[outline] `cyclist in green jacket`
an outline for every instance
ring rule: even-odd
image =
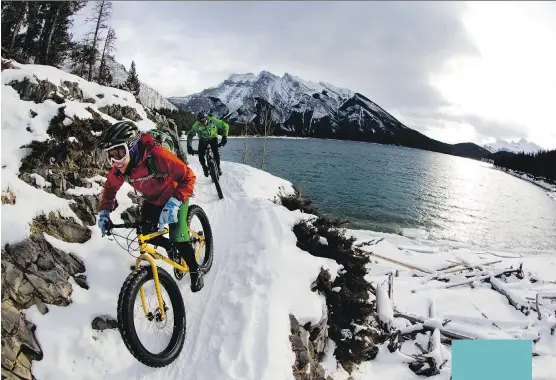
[[[202,111],[197,114],[198,119],[194,124],[187,138],[187,153],[192,155],[196,153],[191,144],[194,136],[197,134],[199,138],[198,149],[199,160],[203,169],[204,176],[208,178],[208,169],[206,164],[205,153],[208,145],[210,145],[218,167],[219,176],[223,175],[220,166],[220,159],[218,147],[223,146],[227,143],[227,138],[229,130],[229,125],[224,121],[209,115],[206,111]],[[220,144],[218,144],[218,137],[219,133],[222,136]]]

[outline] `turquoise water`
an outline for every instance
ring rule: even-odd
[[[546,195],[546,191],[530,183],[494,169],[488,164],[474,160],[414,149],[359,142],[313,139],[268,139],[269,155],[265,170],[290,181],[301,188],[303,195],[312,200],[317,208],[326,215],[350,220],[349,228],[366,229],[399,234],[403,228],[420,228],[429,231],[432,238],[503,248],[556,249],[556,202]],[[229,139],[228,144],[221,150],[222,160],[241,162],[244,139]],[[247,139],[251,165],[260,160],[263,139]]]

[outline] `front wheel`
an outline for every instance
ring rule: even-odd
[[[128,276],[121,289],[118,300],[117,314],[119,329],[125,345],[132,355],[140,362],[151,367],[163,367],[173,362],[179,355],[183,348],[186,332],[186,316],[184,303],[179,288],[168,272],[157,266],[160,287],[165,313],[165,319],[161,321],[161,315],[151,265],[135,270]],[[144,288],[146,313],[143,308],[143,304],[140,289]]]
[[[211,268],[213,260],[213,256],[214,244],[212,232],[209,220],[203,209],[197,205],[190,205],[188,209],[187,225],[193,233],[189,232],[190,238],[190,242],[193,248],[195,255],[195,257],[203,273],[208,273]],[[201,241],[198,236],[202,236],[204,239],[202,247],[201,245]]]
[[[219,199],[223,199],[223,193],[219,182],[219,178],[215,163],[213,161],[209,168],[211,178],[215,185]]]

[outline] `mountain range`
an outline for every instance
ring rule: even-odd
[[[379,143],[405,146],[478,159],[490,155],[489,151],[473,143],[447,144],[430,138],[406,126],[378,105],[360,93],[323,82],[315,83],[286,73],[281,77],[266,71],[262,71],[257,75],[252,73],[242,74],[233,74],[217,86],[206,89],[198,93],[182,97],[169,97],[169,101],[181,109],[189,112],[208,111],[232,124],[244,124],[251,121],[256,125],[261,125],[266,110],[269,110],[274,127],[274,135],[327,138],[374,142]]]
[[[483,145],[483,147],[492,153],[503,151],[515,153],[521,153],[519,152],[530,153],[534,153],[545,149],[537,145],[522,138],[521,140],[515,142],[513,141],[508,142],[501,139],[497,139],[494,143]]]
[[[231,123],[242,124],[249,122],[260,125],[264,116],[263,110],[268,107],[275,129],[273,134],[278,135],[332,138],[373,142],[405,146],[472,158],[482,158],[498,151],[519,152],[533,152],[543,149],[537,145],[522,139],[518,142],[498,140],[494,143],[481,146],[472,143],[448,144],[432,139],[404,125],[386,111],[363,95],[354,91],[322,82],[317,83],[305,80],[287,73],[281,77],[266,71],[261,71],[257,76],[251,73],[243,74],[234,74],[218,85],[188,96],[167,98],[145,83],[140,81],[139,100],[144,107],[154,109],[166,108],[172,110],[182,109],[191,112],[207,110]],[[109,57],[108,66],[113,78],[112,86],[123,84],[127,78],[128,72],[124,65]],[[62,69],[68,72],[72,69],[69,61]]]

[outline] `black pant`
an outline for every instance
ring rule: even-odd
[[[200,139],[198,145],[198,153],[200,162],[203,170],[207,170],[205,155],[206,150],[208,145],[210,145],[218,168],[220,168],[220,159],[218,147],[218,138],[214,136],[214,138],[207,140]]]
[[[149,239],[149,244],[162,247],[169,253],[174,246],[186,262],[191,272],[198,272],[199,266],[196,261],[194,252],[190,242],[172,242],[166,237],[162,236],[158,236],[150,240]],[[143,204],[141,212],[140,229],[140,233],[146,234],[158,231],[158,223],[159,217],[164,206],[158,206],[145,201]]]

